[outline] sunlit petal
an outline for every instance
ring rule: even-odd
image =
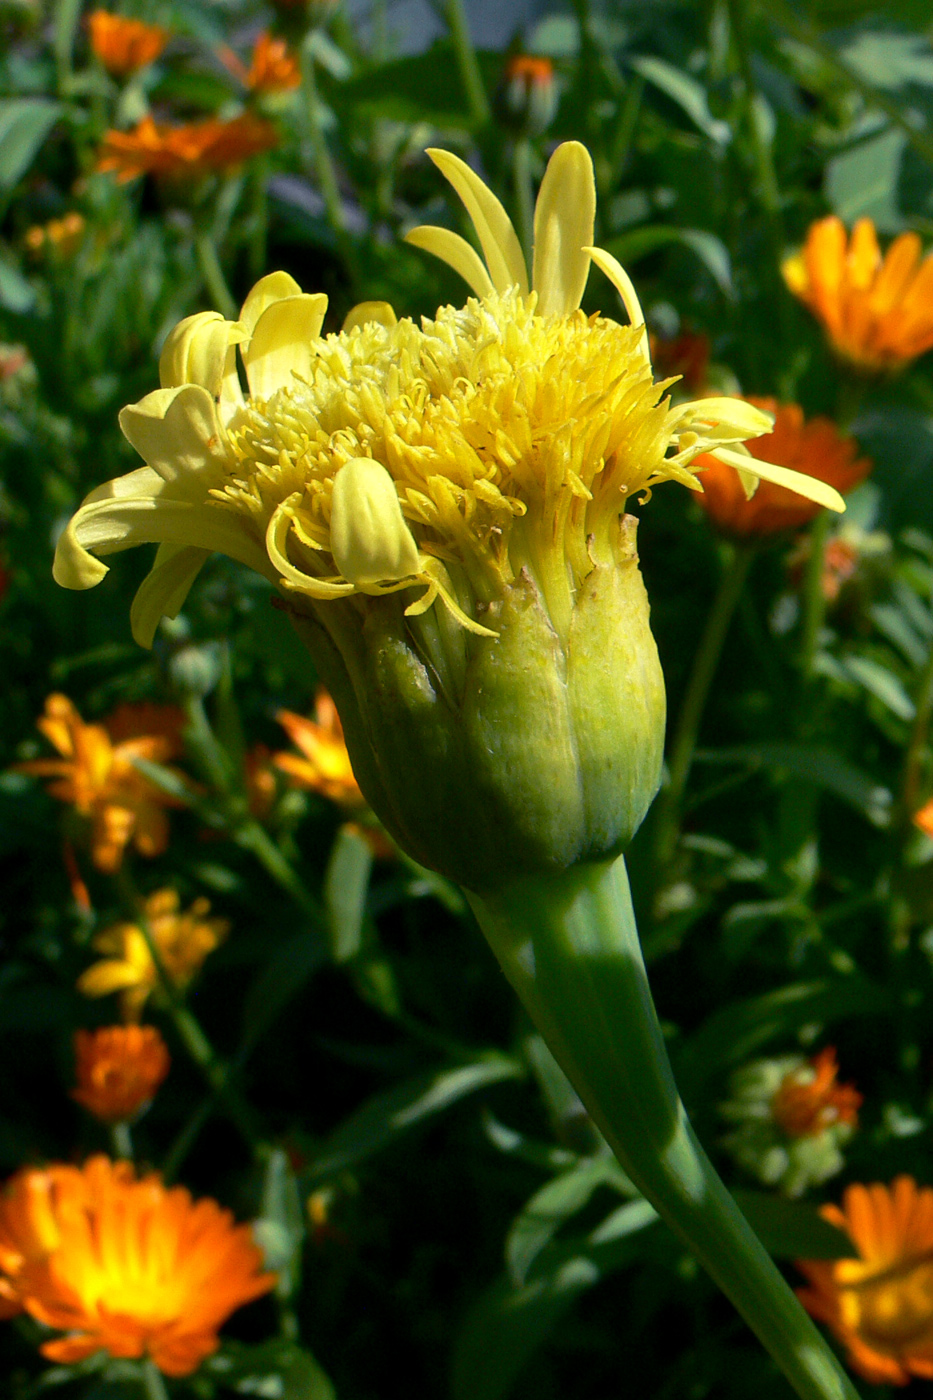
[[[636,293],[630,278],[616,258],[605,250],[597,247],[589,247],[584,250],[607,277],[620,295],[633,327],[642,327],[642,335],[640,346],[645,362],[650,361],[650,350],[644,316]]]
[[[241,348],[251,395],[256,398],[267,399],[280,388],[293,386],[297,378],[307,378],[310,374],[327,305],[327,297],[322,294],[308,295],[303,294],[278,299],[264,310],[258,318],[250,340]]]
[[[406,242],[439,258],[460,275],[477,296],[483,297],[488,295],[495,289],[486,268],[473,247],[459,235],[449,230],[438,227],[425,225],[412,229],[405,237]]]
[[[426,153],[454,188],[469,213],[484,253],[491,280],[495,289],[501,292],[514,285],[526,296],[529,290],[526,266],[517,234],[502,204],[468,165],[450,152],[429,148]]]
[[[538,295],[537,311],[543,315],[566,315],[579,307],[586,284],[591,258],[589,249],[593,242],[596,206],[596,192],[592,161],[585,147],[579,142],[569,141],[560,145],[551,157],[541,184],[534,213],[533,286]]]
[[[131,606],[130,617],[132,635],[138,644],[146,648],[151,647],[158,625],[164,616],[174,618],[182,607],[192,584],[210,551],[194,546],[162,544],[159,548],[153,568],[138,589]]]
[[[734,467],[739,471],[785,487],[808,499],[837,512],[845,512],[845,503],[839,492],[829,485],[803,473],[761,461],[726,447],[710,448],[710,454]]]

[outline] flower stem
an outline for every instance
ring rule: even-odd
[[[513,158],[513,172],[518,220],[518,232],[525,256],[530,267],[533,250],[533,235],[534,201],[531,171],[531,148],[527,137],[518,137],[514,143]]]
[[[260,154],[255,160],[250,174],[251,186],[251,219],[248,250],[249,269],[252,281],[257,281],[266,272],[268,227],[268,201],[267,188],[270,171],[268,154]]]
[[[111,1141],[115,1157],[133,1161],[134,1152],[129,1122],[122,1120],[110,1124]]]
[[[491,114],[475,50],[469,30],[463,0],[445,0],[443,11],[453,43],[460,76],[467,99],[471,116],[478,126],[486,126],[490,120]]]
[[[143,1392],[147,1400],[169,1400],[168,1392],[161,1373],[150,1358],[146,1357],[141,1363],[140,1375]]]
[[[203,229],[195,233],[195,249],[200,270],[207,290],[216,310],[227,319],[233,320],[237,319],[237,308],[226,282],[221,266],[215,242],[211,234]]]
[[[901,786],[899,822],[902,833],[909,832],[911,819],[918,806],[922,764],[926,749],[931,717],[933,713],[933,647],[931,647],[921,675],[916,704],[916,711],[905,757]]]
[[[693,1133],[675,1086],[644,968],[623,858],[612,863],[581,865],[553,875],[521,878],[490,895],[468,895],[472,908],[509,981],[632,1181],[706,1268],[759,1337],[802,1400],[857,1400],[857,1392],[732,1199]]]
[[[755,554],[754,545],[738,544],[731,547],[731,553],[725,565],[694,658],[668,757],[668,781],[658,798],[654,820],[655,837],[654,848],[659,868],[668,864],[673,856],[679,832],[682,802],[712,681],[718,666],[726,636]]]
[[[826,615],[826,598],[823,588],[826,548],[831,525],[831,513],[824,508],[813,521],[809,532],[810,551],[807,562],[803,588],[803,619],[800,658],[802,675],[806,683],[812,679],[820,638]]]

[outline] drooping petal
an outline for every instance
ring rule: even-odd
[[[620,295],[633,327],[642,326],[642,334],[640,348],[646,362],[650,362],[650,350],[644,316],[636,293],[630,278],[616,258],[605,250],[597,247],[588,247],[583,250],[608,278]]]
[[[732,466],[740,472],[780,485],[821,505],[840,513],[845,511],[845,503],[839,492],[833,487],[806,474],[765,462],[725,447],[710,448],[710,454]]]
[[[278,271],[266,275],[253,286],[242,306],[239,319],[247,334],[251,335],[262,313],[276,301],[303,294],[301,287],[289,273]]]
[[[418,226],[405,235],[405,242],[430,253],[449,265],[460,275],[477,296],[482,297],[489,295],[495,290],[486,268],[476,252],[468,242],[453,231],[434,226]]]
[[[391,304],[384,301],[367,301],[356,304],[347,314],[342,325],[342,332],[347,332],[360,326],[375,323],[390,328],[397,324],[397,316]]]
[[[213,398],[204,387],[189,384],[182,387],[155,391],[134,405],[126,406],[119,415],[120,426],[125,436],[149,465],[167,482],[172,484],[173,494],[202,500],[224,460],[221,447],[223,433]]]
[[[534,216],[533,288],[538,294],[537,313],[544,315],[567,315],[579,307],[586,284],[591,257],[588,251],[593,242],[596,205],[596,192],[592,161],[586,148],[579,142],[569,141],[560,145],[550,159],[539,190]]]
[[[265,541],[268,558],[279,577],[278,581],[286,587],[305,593],[309,596],[325,600],[348,595],[356,591],[353,584],[336,580],[324,580],[307,574],[292,564],[287,555],[287,538],[293,523],[292,511],[297,497],[290,497],[277,508],[271,518],[266,533]]]
[[[468,165],[450,152],[429,148],[426,153],[453,187],[469,213],[484,253],[491,280],[496,290],[502,292],[515,284],[523,296],[529,292],[526,266],[517,234],[502,204]]]
[[[363,589],[390,580],[395,581],[418,574],[421,567],[417,545],[403,516],[394,480],[384,466],[370,458],[354,458],[338,469],[333,483],[331,509],[330,549],[339,573],[351,583]]]
[[[138,589],[131,606],[130,619],[132,635],[139,646],[150,648],[160,621],[165,615],[173,619],[182,607],[193,582],[203,564],[209,556],[209,551],[195,546],[162,544],[159,548],[153,567]]]
[[[256,398],[267,399],[280,388],[294,385],[296,377],[307,378],[310,374],[327,305],[327,297],[322,294],[300,294],[279,299],[267,306],[258,318],[250,340],[241,348],[251,395]]]
[[[685,404],[674,410],[673,417],[681,432],[687,429],[715,428],[717,437],[721,441],[733,435],[736,441],[744,441],[771,433],[774,423],[774,415],[744,400],[732,397],[710,397]]]

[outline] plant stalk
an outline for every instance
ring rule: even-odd
[[[623,857],[614,862],[577,866],[553,875],[524,877],[490,895],[467,894],[470,904],[509,981],[628,1175],[675,1233],[689,1247],[748,1322],[802,1400],[857,1400],[859,1395],[730,1196],[693,1133],[676,1088],[644,968]]]
[[[819,646],[820,635],[825,621],[827,602],[823,587],[826,549],[832,521],[831,513],[824,508],[811,524],[809,537],[810,551],[807,561],[802,594],[803,614],[801,645],[801,672],[805,683],[812,679]]]
[[[478,126],[486,126],[492,116],[462,0],[445,0],[443,11],[451,36],[461,79],[466,95],[471,116]]]
[[[110,1124],[110,1132],[112,1145],[115,1157],[132,1161],[134,1157],[134,1152],[129,1121],[121,1120]]]
[[[236,321],[238,313],[237,307],[230,291],[223,273],[214,239],[209,232],[201,230],[195,233],[195,250],[200,271],[209,296],[216,310],[227,319]]]
[[[161,1373],[150,1358],[146,1357],[141,1362],[140,1376],[142,1383],[143,1392],[147,1400],[169,1400],[168,1392]]]

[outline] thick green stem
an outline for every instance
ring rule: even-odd
[[[693,662],[668,757],[668,781],[658,798],[654,817],[655,851],[659,868],[667,864],[673,856],[678,837],[683,797],[691,767],[709,691],[718,666],[726,636],[755,554],[754,545],[735,545],[722,573]]]
[[[533,236],[534,202],[531,169],[531,148],[527,137],[519,137],[515,142],[513,154],[513,170],[518,220],[518,232],[525,256],[530,267],[533,249]]]
[[[579,866],[551,876],[525,877],[491,895],[467,897],[508,979],[630,1178],[738,1308],[803,1400],[858,1400],[857,1392],[732,1199],[694,1135],[677,1092],[644,969],[623,858],[613,863]]]
[[[443,11],[453,42],[458,67],[472,118],[480,126],[485,126],[490,120],[491,113],[476,54],[469,31],[463,0],[445,0]]]
[[[111,1140],[115,1157],[133,1161],[134,1152],[129,1122],[123,1120],[110,1124],[110,1130]]]
[[[195,248],[199,267],[209,296],[216,310],[227,319],[236,320],[238,312],[237,307],[224,277],[215,243],[211,234],[202,230],[195,234]]]
[[[810,552],[807,561],[803,587],[803,618],[801,644],[801,672],[805,682],[812,679],[822,631],[826,616],[826,598],[823,585],[826,549],[832,521],[830,511],[823,509],[810,526]]]
[[[142,1382],[142,1387],[146,1400],[169,1400],[168,1392],[161,1373],[150,1358],[145,1358],[141,1363],[140,1377]]]

